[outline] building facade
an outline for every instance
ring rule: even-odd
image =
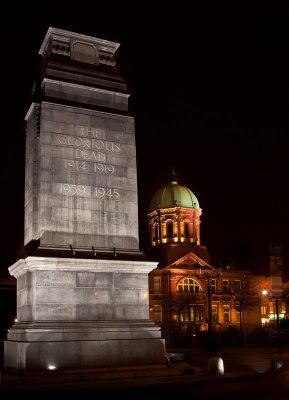
[[[258,330],[279,330],[286,318],[286,307],[279,266],[278,274],[262,275],[255,275],[249,270],[240,270],[227,265],[216,268],[211,265],[210,257],[206,247],[201,245],[200,236],[200,219],[202,212],[197,198],[191,190],[184,186],[179,185],[177,175],[173,172],[170,176],[169,184],[160,189],[152,198],[147,216],[149,228],[150,244],[149,257],[159,261],[158,266],[149,273],[149,292],[150,318],[161,326],[163,335],[168,345],[191,343],[195,342],[209,331],[222,334],[229,331],[243,333]],[[282,258],[278,252],[278,260],[280,265]],[[271,255],[271,265],[273,261]]]

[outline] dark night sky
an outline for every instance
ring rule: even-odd
[[[205,4],[188,8],[190,2],[180,2],[177,9],[165,3],[165,7],[156,9],[155,4],[136,2],[130,7],[124,2],[103,2],[108,6],[96,4],[91,10],[91,2],[81,1],[44,2],[37,5],[17,5],[17,16],[11,4],[3,16],[10,27],[1,25],[2,151],[1,185],[2,233],[1,268],[6,269],[21,256],[23,242],[24,172],[24,116],[29,103],[37,54],[49,26],[81,33],[121,43],[119,50],[119,67],[125,76],[130,92],[130,111],[135,116],[137,150],[140,228],[140,247],[144,252],[147,247],[147,230],[146,215],[150,200],[156,190],[167,183],[167,177],[173,165],[180,176],[179,183],[190,188],[198,198],[203,212],[201,230],[202,244],[207,246],[213,260],[236,254],[261,270],[267,269],[269,244],[273,235],[284,244],[287,254],[289,245],[289,192],[288,188],[289,152],[288,117],[288,9],[280,5],[262,6],[234,6]]]

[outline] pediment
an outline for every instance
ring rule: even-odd
[[[196,262],[198,261],[202,268],[202,270],[213,270],[215,269],[195,254],[193,252],[189,252],[189,253],[175,261],[166,268],[173,269],[194,269],[195,267]]]

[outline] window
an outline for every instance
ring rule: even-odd
[[[177,288],[177,292],[182,293],[198,293],[202,292],[202,289],[198,282],[196,280],[188,278],[184,278],[178,283]]]
[[[240,323],[241,319],[241,315],[240,311],[236,310],[236,322]]]
[[[173,223],[172,221],[168,221],[167,224],[167,237],[169,238],[173,238]]]
[[[240,295],[241,293],[241,281],[239,280],[235,280],[234,283],[234,290],[235,294]]]
[[[180,321],[183,322],[188,322],[189,320],[189,312],[188,308],[183,308],[182,310],[181,308],[180,315]]]
[[[157,293],[161,292],[161,277],[155,277],[153,278],[154,288],[154,293],[159,292]]]
[[[154,226],[154,239],[156,242],[159,238],[159,226],[160,225],[156,224]]]
[[[189,238],[189,224],[186,222],[185,221],[184,228],[184,233],[186,238]]]
[[[216,279],[211,279],[210,282],[211,293],[214,294],[216,293]]]
[[[213,323],[217,323],[218,321],[218,307],[217,305],[213,305],[211,306],[212,316],[212,321]]]
[[[191,322],[192,321],[196,323],[200,323],[203,319],[203,305],[194,305],[190,307]]]
[[[184,307],[180,312],[180,321],[183,322],[193,322],[197,324],[199,324],[203,319],[203,312],[204,306],[202,305],[198,305],[194,304],[196,305],[191,305],[187,307]]]
[[[162,310],[161,305],[154,305],[154,321],[157,323],[161,323],[162,321]]]
[[[267,314],[266,310],[266,306],[261,306],[261,314],[263,315]]]
[[[222,280],[222,286],[223,294],[229,294],[230,290],[229,289],[229,280]]]
[[[224,322],[226,323],[230,322],[230,305],[223,305],[224,315]]]

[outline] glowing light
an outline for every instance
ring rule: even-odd
[[[262,291],[262,295],[268,295],[268,290],[267,289],[263,289]]]
[[[269,321],[269,318],[261,318],[261,322],[262,326],[263,326],[269,323],[270,319]]]
[[[48,365],[48,370],[55,370],[58,368],[56,366],[51,364],[52,365]]]
[[[223,375],[224,373],[224,365],[223,360],[219,357],[210,357],[208,361],[208,373],[215,375]]]
[[[18,322],[17,316],[14,320],[14,322]]]
[[[272,320],[277,320],[277,315],[274,313],[270,313],[269,315],[269,319]],[[285,314],[278,314],[278,318],[281,319],[285,319]]]

